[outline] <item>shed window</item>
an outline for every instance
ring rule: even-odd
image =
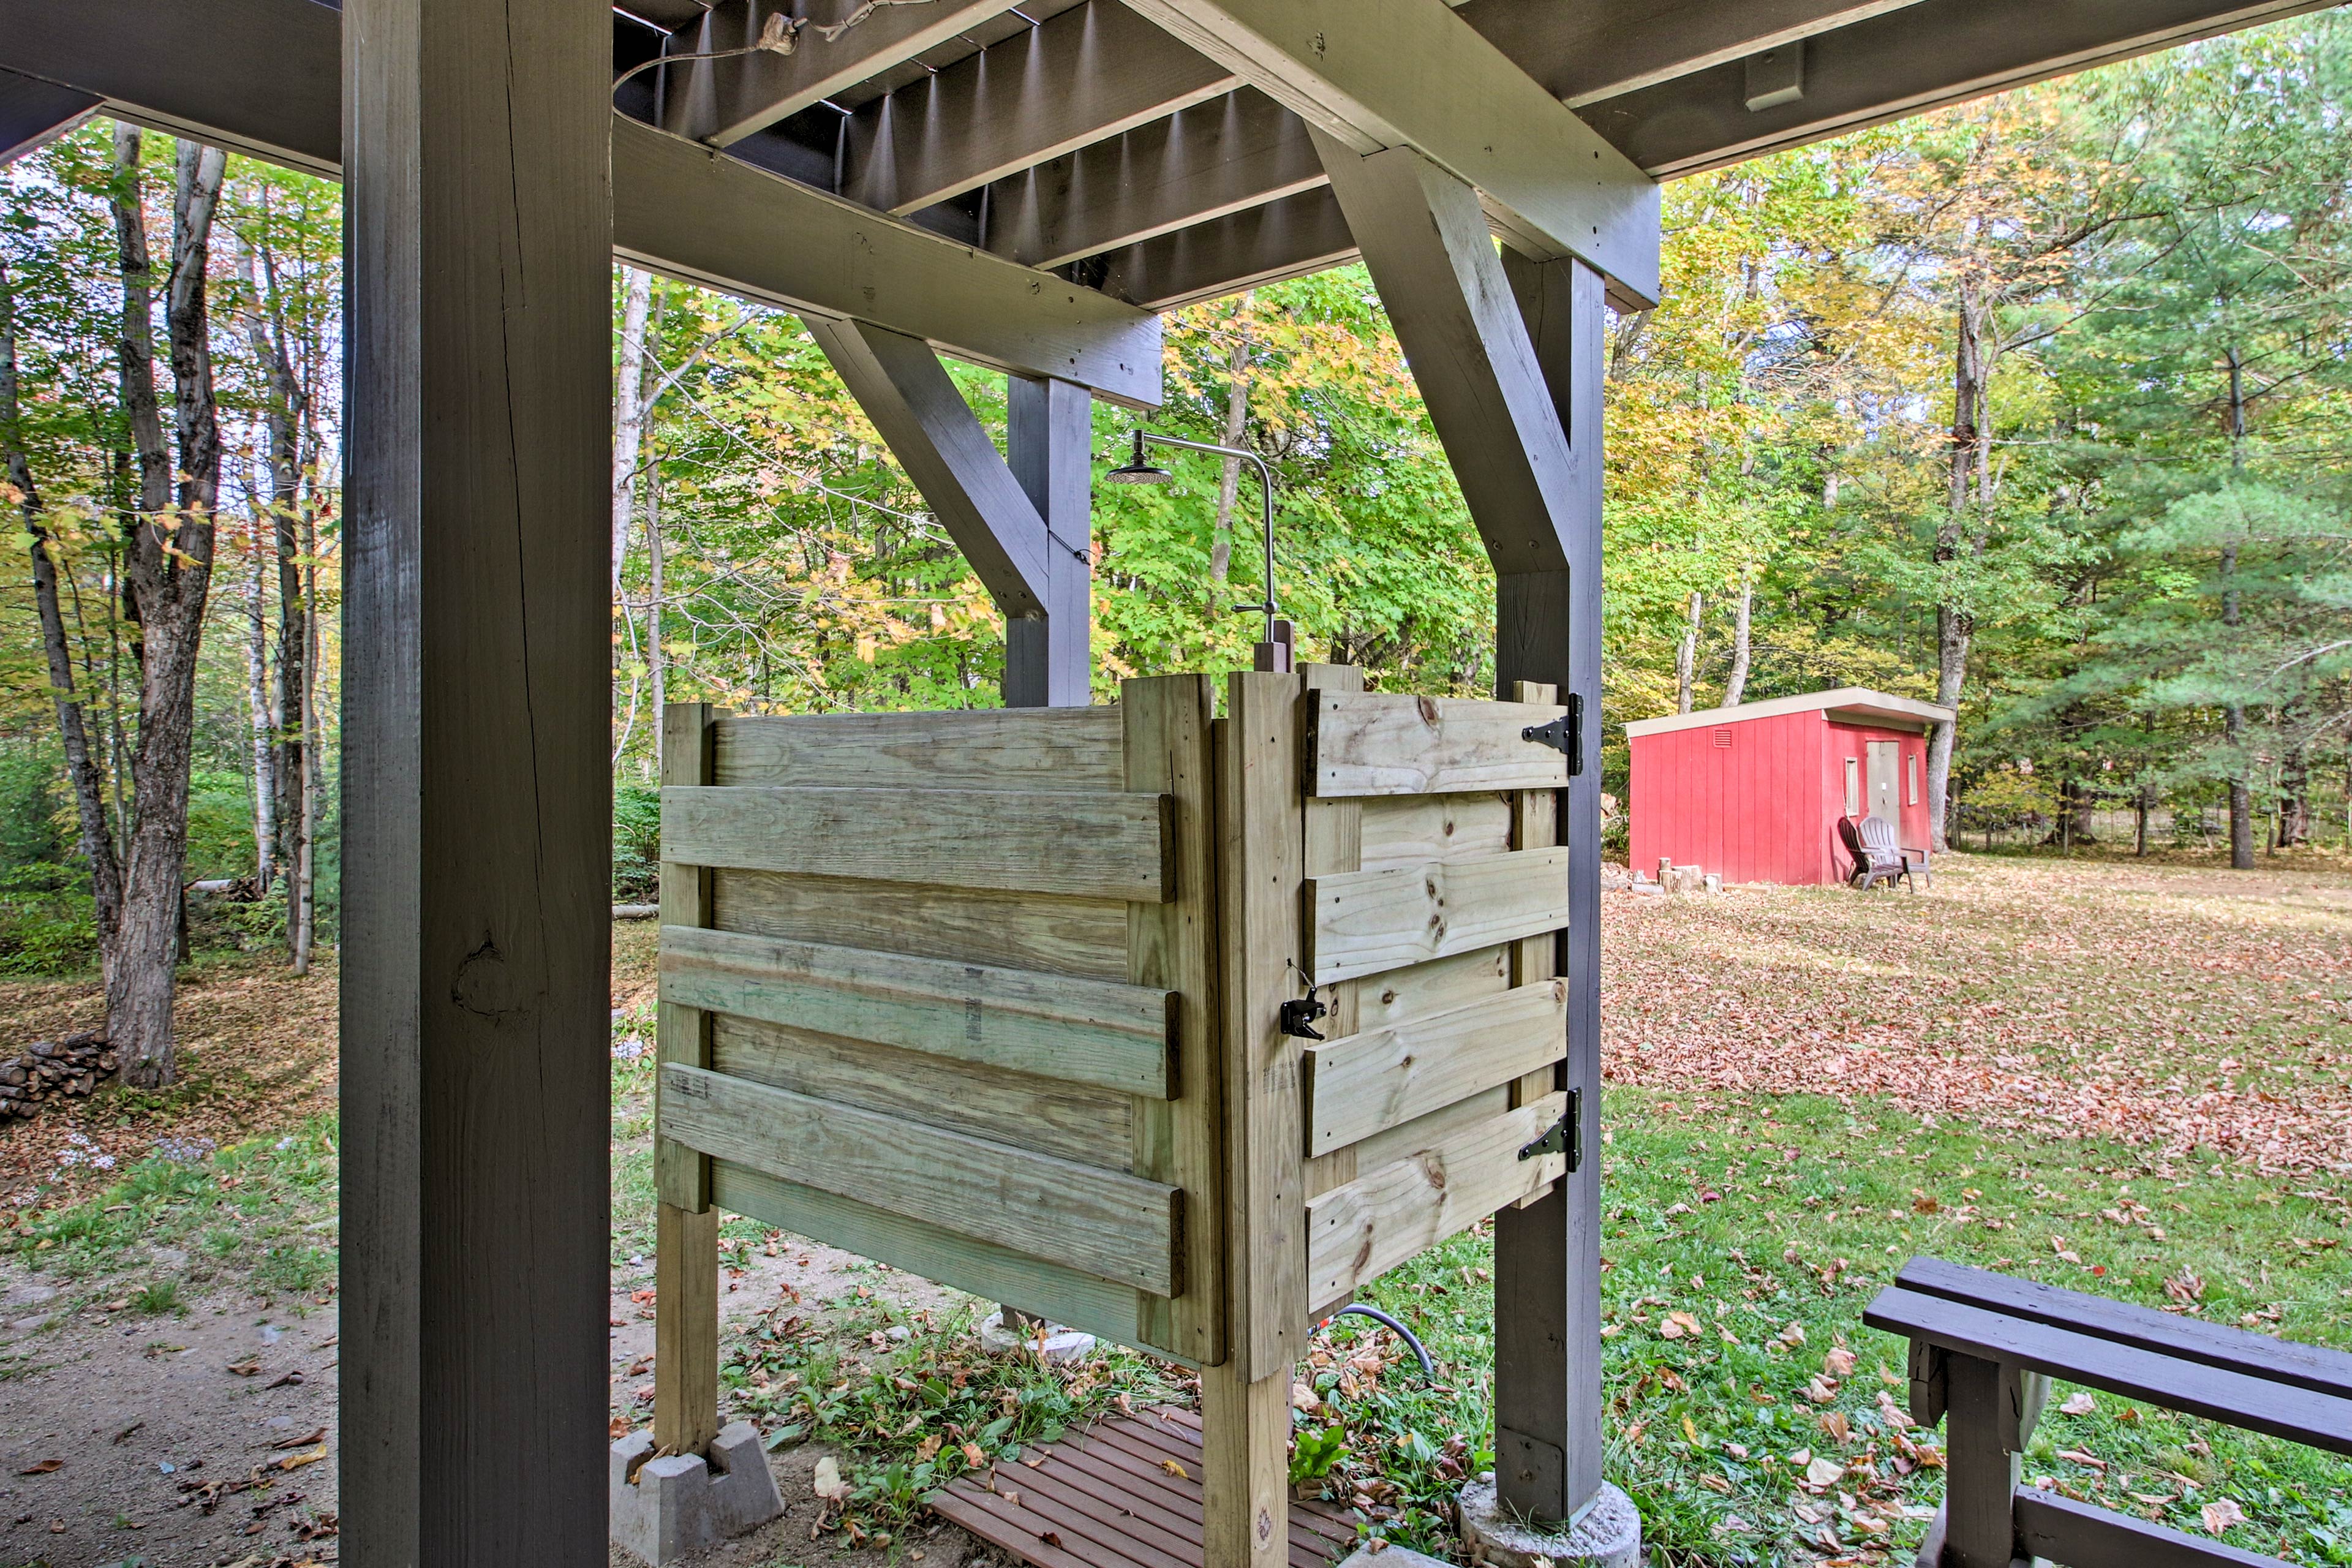
[[[1919,757],[1916,752],[1906,754],[1906,804],[1915,805],[1919,804]]]
[[[1859,759],[1849,757],[1844,760],[1844,810],[1847,816],[1858,816],[1862,812],[1860,768]]]
[[[1728,749],[1732,743],[1732,731],[1727,726],[1713,730],[1713,745],[1718,749]]]

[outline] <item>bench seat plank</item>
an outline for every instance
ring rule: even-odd
[[[2333,1349],[2283,1341],[2247,1331],[1929,1258],[1914,1258],[1898,1275],[1896,1283],[1905,1289],[2062,1328],[2107,1341],[2341,1397],[2352,1399],[2352,1354]]]
[[[2352,1399],[2281,1383],[1909,1289],[1898,1285],[1881,1291],[1863,1316],[1869,1326],[1989,1362],[2006,1363],[2088,1386],[2341,1454],[2352,1456]]]

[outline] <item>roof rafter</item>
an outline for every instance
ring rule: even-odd
[[[692,140],[727,146],[1013,8],[1013,0],[921,0],[916,4],[845,0],[798,0],[782,6],[770,0],[720,0],[699,20],[675,37],[688,62],[668,71],[662,117],[663,129]],[[790,52],[761,46],[772,25]],[[730,58],[692,59],[693,56],[724,55],[742,50]]]
[[[1608,278],[1620,297],[1654,303],[1659,294],[1658,195],[1655,183],[1440,0],[1128,0],[1186,43],[1223,62],[1359,156],[1407,145],[1478,191],[1490,217],[1522,252],[1540,259],[1575,255]]]
[[[927,340],[947,353],[1026,375],[1058,377],[1133,407],[1160,403],[1161,326],[1154,316],[1108,296],[964,246],[616,114],[613,137],[614,250],[649,268],[809,315],[861,320]],[[148,0],[79,0],[69,10],[45,0],[0,0],[0,67],[94,96],[127,119],[334,177],[341,172],[342,43],[339,13],[307,0],[212,0],[205,5],[154,5]]]

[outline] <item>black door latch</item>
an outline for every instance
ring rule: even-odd
[[[1580,775],[1583,770],[1581,739],[1583,700],[1582,695],[1571,693],[1567,700],[1567,712],[1544,725],[1525,727],[1522,731],[1523,740],[1549,746],[1565,753],[1568,763],[1568,772],[1570,776]]]
[[[1566,1112],[1561,1121],[1540,1137],[1520,1147],[1517,1156],[1520,1162],[1553,1154],[1564,1154],[1567,1159],[1566,1170],[1576,1172],[1581,1164],[1581,1090],[1570,1090]]]
[[[1311,994],[1307,998],[1281,1003],[1279,1013],[1279,1027],[1282,1034],[1288,1037],[1321,1041],[1327,1037],[1312,1027],[1313,1023],[1327,1016],[1330,1009],[1318,997]]]

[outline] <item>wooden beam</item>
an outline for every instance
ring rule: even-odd
[[[814,714],[733,718],[719,721],[717,783],[970,789],[1120,790],[1129,775],[1123,755],[1125,739],[1120,710],[1107,707],[1046,713],[987,708],[950,711]]]
[[[699,21],[676,35],[675,55],[706,55],[743,48],[757,52],[667,67],[661,126],[674,134],[721,147],[730,144],[940,44],[1013,7],[1013,0],[923,0],[923,4],[875,5],[864,0],[797,0],[782,5],[769,0],[718,0]],[[755,48],[775,17],[789,30],[790,53]]]
[[[0,69],[0,165],[35,151],[72,130],[101,106],[96,95]]]
[[[1601,1485],[1603,1386],[1601,1340],[1601,1148],[1600,930],[1600,826],[1602,569],[1601,399],[1606,332],[1602,279],[1577,262],[1534,264],[1506,254],[1505,269],[1548,401],[1571,464],[1545,520],[1559,543],[1558,565],[1497,574],[1497,691],[1513,695],[1522,681],[1551,686],[1583,701],[1581,766],[1559,792],[1554,838],[1568,858],[1568,920],[1552,955],[1551,970],[1568,983],[1567,1056],[1559,1081],[1579,1095],[1584,1162],[1539,1202],[1499,1214],[1496,1222],[1496,1472],[1501,1498],[1514,1510],[1545,1520],[1569,1520]],[[1455,426],[1440,426],[1448,443],[1465,437]]]
[[[1591,104],[1584,118],[1631,160],[1661,179],[1719,166],[2095,66],[2324,7],[2327,0],[2137,0],[2126,6],[2087,0],[1925,0],[1808,39],[1802,97],[1765,110],[1748,110],[1743,68],[1737,59]]]
[[[612,313],[609,163],[612,16],[601,0],[352,0],[341,22],[348,57],[346,627],[355,648],[344,697],[341,1154],[341,1521],[347,1563],[474,1568],[605,1562],[610,1247],[610,595],[603,552],[583,546],[582,523],[609,508]],[[252,90],[257,121],[316,97],[310,60],[265,37],[250,55],[204,31],[247,6],[107,5],[131,25],[100,29],[91,6],[59,7],[100,50],[151,61],[159,77],[210,95],[215,64]]]
[[[985,245],[992,252],[1030,266],[1053,267],[1184,229],[1328,184],[1305,121],[1254,88],[1244,87],[993,183],[987,192]]]
[[[1567,782],[1567,762],[1560,749],[1527,738],[1526,731],[1555,723],[1566,711],[1556,704],[1418,697],[1413,695],[1318,692],[1311,700],[1307,765],[1309,792],[1319,798],[1445,794],[1551,788]]]
[[[857,321],[810,320],[812,335],[1003,612],[1013,618],[1044,615],[1048,571],[1046,523],[932,350],[920,340]]]
[[[1648,303],[1659,297],[1658,191],[1651,179],[1439,0],[1128,0],[1181,40],[1226,65],[1306,119],[1327,142],[1322,159],[1328,168],[1338,150],[1365,155],[1408,146],[1482,194],[1494,222],[1520,249],[1545,258],[1575,255],[1609,277],[1622,295]]]
[[[1311,1157],[1328,1154],[1549,1065],[1562,1054],[1567,994],[1564,982],[1525,985],[1463,1005],[1307,1047],[1307,1151]]]
[[[1066,381],[1015,377],[1008,387],[1006,464],[1032,508],[1042,534],[1042,578],[1034,593],[1044,613],[1012,620],[1007,626],[1003,690],[1008,707],[1084,708],[1091,702],[1091,580],[1092,406],[1087,390]]]
[[[1523,0],[1469,0],[1457,8],[1462,18],[1526,69],[1552,94],[1573,108],[1716,66],[1737,62],[1757,53],[1910,5],[1918,0],[1748,0],[1732,6],[1717,0],[1654,0],[1640,5],[1600,5],[1574,7],[1525,4]]]
[[[628,120],[613,121],[615,243],[623,258],[666,274],[824,319],[860,321],[1012,374],[1066,380],[1129,407],[1155,407],[1160,400],[1160,322],[1134,307],[779,177]]]
[[[1063,378],[1129,407],[1156,407],[1160,400],[1160,324],[1151,313],[802,185],[617,115],[611,123],[614,248],[624,260],[688,281],[808,315],[867,321],[1007,373]],[[69,8],[41,0],[0,0],[0,67],[94,95],[122,118],[334,178],[341,160],[341,24],[337,11],[310,0],[208,0],[205,5],[153,5],[146,0],[80,0]]]
[[[2284,1559],[2231,1547],[2214,1540],[2082,1502],[2036,1487],[2019,1487],[2013,1494],[2012,1519],[2021,1556],[2089,1568],[2284,1568]]]
[[[1291,196],[1243,210],[1212,223],[1188,227],[1113,251],[1080,264],[1106,293],[1147,310],[1162,310],[1322,270],[1354,258],[1360,251],[1338,200],[1329,189],[1318,186]]]
[[[1599,453],[1580,456],[1568,443],[1475,191],[1408,148],[1358,159],[1325,138],[1325,159],[1349,226],[1364,242],[1364,256],[1491,559],[1501,574],[1565,568],[1567,531],[1580,501],[1580,478],[1598,476]]]
[[[842,195],[868,206],[908,214],[1231,90],[1239,83],[1233,72],[1177,41],[1117,0],[1088,0],[1024,32],[856,109],[844,126]]]

